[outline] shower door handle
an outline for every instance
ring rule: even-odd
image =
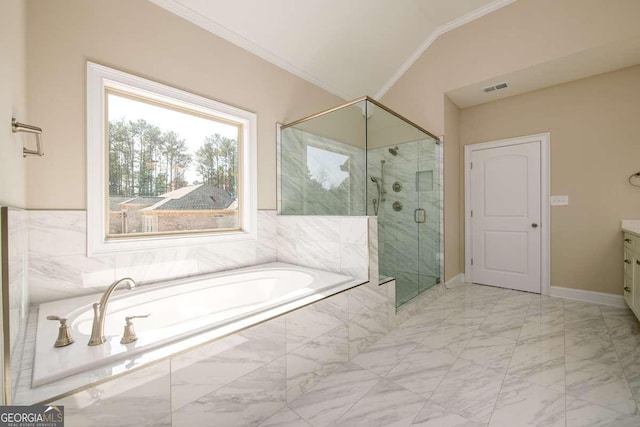
[[[426,221],[426,212],[423,208],[419,208],[414,210],[414,221],[417,223],[425,223]]]

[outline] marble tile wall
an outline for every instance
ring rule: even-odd
[[[290,215],[365,215],[366,161],[365,149],[316,135],[296,128],[287,128],[282,131],[279,152],[281,157],[279,161],[279,186],[278,203],[283,214]],[[322,165],[324,172],[324,190],[319,187],[318,177],[313,175],[315,165]],[[332,158],[322,155],[322,151],[339,154],[339,157]],[[344,187],[345,191],[326,191],[331,187]],[[339,183],[345,176],[348,171],[346,179],[340,185]],[[347,162],[342,161],[343,157],[348,157]],[[314,147],[319,150],[309,150]]]
[[[284,408],[288,403],[305,396],[308,391],[391,330],[393,324],[394,302],[388,297],[390,284],[380,286],[367,284],[333,296],[227,337],[217,340],[153,366],[75,394],[54,403],[65,405],[65,420],[67,426],[82,426],[99,419],[99,425],[130,426],[148,425],[159,426],[230,425],[258,425]]]
[[[258,211],[258,240],[233,242],[185,247],[168,248],[129,254],[87,258],[86,253],[86,211],[29,211],[29,266],[31,303],[35,304],[100,292],[118,277],[131,276],[141,283],[166,280],[269,262],[277,261],[276,240],[276,211]]]
[[[232,335],[209,343],[163,362],[70,396],[56,402],[65,405],[67,426],[85,425],[89,419],[99,419],[102,425],[132,426],[137,425],[172,426],[187,426],[201,424],[207,420],[224,425],[254,425],[270,417],[291,401],[299,397],[391,330],[395,323],[394,289],[391,283],[379,287],[376,280],[317,302]],[[327,234],[338,243],[338,254],[341,247],[345,247],[345,258],[357,254],[365,266],[357,273],[367,275],[370,262],[375,264],[377,259],[375,236],[377,227],[375,218],[323,218],[315,228],[306,226],[305,218],[286,217],[283,222],[276,221],[276,235],[295,239],[307,239],[314,243],[321,243],[318,234]],[[311,258],[320,259],[326,251],[320,250]],[[283,261],[306,261],[304,256]],[[370,270],[377,278],[377,265],[373,265]],[[327,261],[319,261],[323,267]]]
[[[170,250],[93,260],[84,256],[85,223],[84,212],[51,212],[37,211],[31,213],[31,291],[36,303],[54,297],[58,298],[96,292],[104,279],[107,284],[118,275],[132,274],[150,281],[182,274],[195,274],[246,265],[277,260],[348,274],[365,280],[371,273],[376,280],[347,291],[161,362],[72,395],[56,402],[65,405],[67,426],[86,425],[92,419],[102,425],[191,425],[210,419],[223,425],[254,424],[271,416],[288,402],[300,396],[388,332],[395,323],[394,289],[377,285],[377,227],[375,218],[359,217],[310,217],[276,216],[274,211],[261,211],[259,217],[259,239],[253,244],[225,244],[222,252],[217,246]]]
[[[269,419],[268,425],[278,425],[278,420],[299,419],[286,405],[304,411],[312,411],[323,384],[335,391],[333,383],[321,382],[326,378],[336,378],[343,382],[346,394],[363,394],[380,379],[371,373],[371,383],[362,383],[362,376],[350,374],[357,366],[350,363],[399,324],[441,295],[444,290],[443,284],[433,287],[395,313],[395,283],[391,281],[380,286],[369,283],[330,297],[232,335],[206,344],[153,366],[54,402],[65,405],[67,426],[83,426],[90,419],[99,419],[102,425],[129,426],[145,425],[160,426],[223,425],[257,425]],[[375,264],[377,258],[375,235],[377,229],[376,218],[369,218],[368,225],[370,231],[369,248],[370,263]],[[317,413],[318,423],[323,424],[322,417],[332,418],[331,410]],[[340,396],[336,396],[336,406],[341,404]],[[372,264],[372,271],[377,272],[377,266]]]
[[[115,426],[171,425],[171,389],[170,360],[165,360],[122,377],[95,386],[57,401],[55,405],[65,405],[65,426],[69,427],[80,426]]]
[[[142,283],[173,279],[275,261],[283,261],[345,274],[360,278],[368,278],[367,217],[341,217],[279,216],[273,211],[258,211],[258,241],[245,241],[185,247],[168,248],[122,255],[86,258],[86,216],[84,211],[30,211],[29,216],[29,266],[31,303],[36,304],[100,292],[118,277],[130,276]]]
[[[21,352],[23,347],[22,342],[26,326],[29,309],[28,266],[28,212],[23,210],[8,208],[8,251],[7,255],[9,268],[9,323],[11,360],[20,360],[22,356]],[[11,375],[12,385],[16,384],[20,370],[18,365],[11,364]]]
[[[368,221],[366,217],[302,216],[282,215],[277,217],[277,260],[344,274],[357,278],[365,279],[369,276],[368,247]]]

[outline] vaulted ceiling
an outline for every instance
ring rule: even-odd
[[[154,3],[263,58],[345,99],[368,95],[380,98],[439,36],[448,31],[515,1],[509,0],[249,0],[149,0]]]

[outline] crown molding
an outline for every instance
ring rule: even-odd
[[[496,0],[480,8],[442,25],[432,32],[382,87],[375,95],[375,99],[381,99],[388,91],[409,69],[420,57],[439,37],[452,30],[510,4],[517,0]]]
[[[148,0],[158,6],[226,40],[283,69],[288,72],[313,84],[345,100],[352,99],[360,95],[349,94],[337,89],[329,83],[319,78],[308,71],[295,65],[278,55],[258,45],[252,41],[216,22],[187,6],[178,0]],[[427,49],[442,35],[452,30],[512,3],[517,0],[496,0],[484,6],[454,20],[442,25],[432,32],[381,88],[375,95],[374,99],[381,99],[386,93],[408,70]]]
[[[347,101],[356,97],[352,96],[337,89],[327,82],[319,78],[270,51],[259,46],[250,40],[231,30],[210,19],[204,15],[186,6],[181,2],[177,0],[148,0],[151,2],[198,26],[255,55],[283,69],[288,72],[313,84]]]

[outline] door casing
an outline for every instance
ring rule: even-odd
[[[464,282],[473,283],[471,260],[472,256],[472,225],[470,213],[471,199],[470,187],[471,167],[471,155],[472,151],[510,146],[539,141],[541,149],[540,168],[541,190],[540,195],[541,219],[540,223],[541,229],[541,294],[550,295],[550,246],[551,226],[550,203],[550,133],[543,133],[513,138],[466,145],[464,152],[465,211],[465,265]]]

